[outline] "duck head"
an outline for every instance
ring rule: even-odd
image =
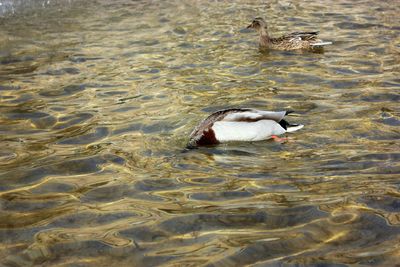
[[[253,20],[251,24],[247,26],[247,28],[251,28],[256,30],[259,31],[262,29],[266,28],[266,23],[264,19],[260,17],[258,17],[254,19]]]

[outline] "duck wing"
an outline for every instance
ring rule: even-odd
[[[317,36],[319,32],[317,31],[313,32],[294,32],[287,35],[285,36],[289,39],[294,38],[300,38],[302,40],[312,40],[316,39]]]
[[[222,121],[227,121],[248,122],[253,122],[261,120],[272,120],[278,122],[282,120],[290,111],[265,111],[253,109],[238,109],[240,110],[236,110],[233,112],[228,112],[222,119]]]
[[[271,42],[274,43],[294,43],[304,41],[309,41],[316,40],[318,33],[319,32],[292,32],[294,33],[287,34],[277,38],[271,38]]]

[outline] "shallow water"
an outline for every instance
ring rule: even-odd
[[[275,266],[391,266],[400,261],[400,143],[400,77],[400,7],[397,1],[306,1],[302,2],[274,1],[270,3],[187,1],[55,1],[3,14],[0,18],[0,208],[0,264],[8,266]],[[268,141],[249,143],[233,143],[188,151],[184,150],[188,135],[194,126],[212,111],[235,106],[274,110],[292,109],[298,112],[288,120],[306,125],[301,131],[288,135],[289,141],[283,144]],[[323,53],[295,52],[271,52],[267,54],[258,51],[256,33],[244,29],[254,16],[265,16],[272,35],[293,31],[319,30],[322,39],[335,42]]]

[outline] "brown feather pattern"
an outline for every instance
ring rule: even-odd
[[[255,18],[248,28],[252,28],[256,29],[259,33],[259,45],[261,49],[269,49],[286,50],[309,49],[320,49],[322,46],[313,46],[323,41],[317,38],[318,32],[295,32],[288,34],[275,38],[269,36],[266,23],[262,18]]]

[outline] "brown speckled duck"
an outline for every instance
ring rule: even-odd
[[[213,113],[205,119],[194,129],[190,135],[190,139],[187,147],[190,148],[207,145],[213,145],[225,142],[234,141],[258,141],[272,138],[278,141],[282,140],[276,135],[281,135],[287,132],[293,132],[302,128],[304,126],[300,124],[289,124],[284,118],[291,111],[265,111],[248,108],[236,108],[234,109],[225,109]]]
[[[269,36],[267,29],[267,25],[263,18],[258,17],[254,19],[250,25],[246,28],[252,28],[258,31],[260,37],[259,40],[259,45],[261,49],[266,49],[289,50],[306,49],[310,50],[315,49],[320,49],[326,45],[332,44],[332,42],[325,42],[317,38],[318,32],[294,32],[277,38],[273,38]]]

